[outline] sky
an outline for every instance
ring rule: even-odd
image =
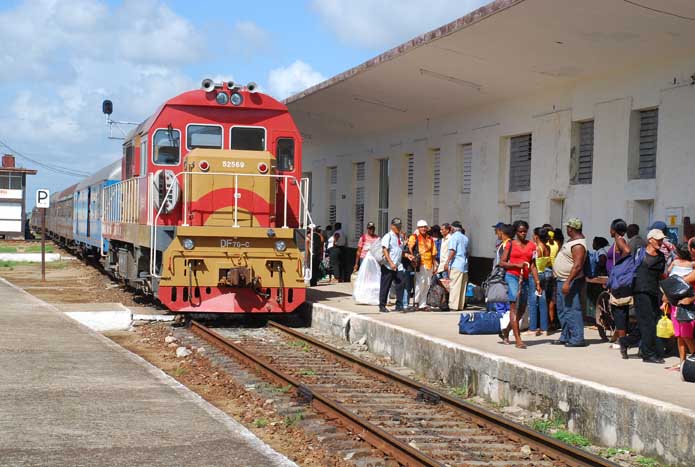
[[[199,88],[202,78],[258,83],[261,91],[282,99],[344,71],[414,37],[453,20],[485,4],[488,0],[285,0],[227,1],[154,0],[0,0],[0,153],[15,153],[18,165],[39,170],[38,175],[28,177],[28,209],[33,206],[33,192],[38,188],[61,190],[120,157],[122,141],[109,139],[100,103],[107,98],[114,102],[113,119],[141,123],[164,101],[184,91]]]

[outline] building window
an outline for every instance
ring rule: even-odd
[[[441,150],[438,148],[432,150],[432,217],[431,224],[435,225],[439,223],[439,199],[441,188]]]
[[[651,179],[656,177],[657,131],[658,133],[658,109],[651,109],[649,110],[643,110],[639,111],[639,163],[638,165],[639,179]]]
[[[0,189],[22,190],[22,174],[19,174],[6,172],[4,173],[0,173]]]
[[[241,150],[264,151],[266,148],[266,129],[262,127],[246,127],[236,126],[231,128],[230,137],[230,149],[235,150]]]
[[[276,156],[277,160],[278,168],[281,171],[293,171],[295,166],[295,153],[294,138],[280,138],[277,142]]]
[[[307,180],[308,186],[308,194],[306,202],[307,206],[310,212],[313,208],[313,187],[312,172],[303,172],[302,174],[302,178]]]
[[[532,144],[532,138],[531,134],[514,137],[510,138],[510,164],[509,187],[509,192],[530,191],[530,185],[531,164]]]
[[[510,221],[513,222],[518,220],[522,220],[528,223],[529,222],[530,204],[529,202],[523,202],[515,206],[511,206],[510,214],[511,218]]]
[[[379,184],[378,215],[377,226],[379,234],[382,234],[389,230],[389,221],[388,217],[389,203],[389,186],[390,166],[389,159],[381,159],[379,162]]]
[[[459,178],[461,181],[461,193],[466,194],[470,194],[472,191],[472,157],[473,159],[472,143],[461,145],[459,153],[461,160],[461,171]]]
[[[212,125],[192,124],[187,126],[186,133],[187,150],[191,150],[196,148],[221,149],[223,145],[222,140],[222,126]]]
[[[353,238],[356,240],[361,236],[364,230],[365,202],[365,162],[359,162],[354,164],[354,184],[355,189],[354,206],[354,224],[354,234]]]
[[[178,165],[180,162],[180,131],[176,129],[160,129],[155,132],[153,139],[153,153],[152,155],[154,164],[159,165]]]
[[[570,182],[573,184],[592,184],[593,160],[594,134],[594,120],[578,122],[573,125],[573,143],[570,164]]]
[[[334,225],[337,220],[337,167],[327,167],[328,175],[328,196],[329,200],[328,207],[328,225]]]
[[[406,154],[406,171],[407,187],[406,210],[407,213],[406,218],[406,231],[411,232],[412,230],[412,211],[414,188],[414,154]]]

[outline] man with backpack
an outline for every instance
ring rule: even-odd
[[[562,330],[560,338],[551,344],[558,345],[564,345],[568,347],[584,347],[588,344],[584,339],[583,316],[581,305],[580,296],[585,282],[584,267],[587,255],[586,239],[582,233],[582,221],[577,218],[570,218],[566,224],[566,232],[570,240],[565,242],[555,258],[553,269],[553,273],[556,279],[556,289],[557,311]]]

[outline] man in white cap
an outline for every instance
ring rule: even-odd
[[[437,251],[434,239],[430,236],[428,222],[420,219],[417,223],[417,231],[410,236],[408,242],[408,248],[410,253],[414,258],[413,263],[415,270],[415,289],[414,300],[416,309],[420,309],[427,310],[427,297],[433,273],[436,269],[436,259]]]

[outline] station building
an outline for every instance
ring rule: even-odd
[[[303,135],[304,176],[311,178],[311,211],[317,225],[342,222],[353,247],[367,221],[376,221],[380,235],[388,230],[391,217],[401,217],[409,232],[421,217],[432,224],[461,220],[471,241],[471,268],[490,265],[495,242],[491,226],[499,221],[527,220],[532,227],[548,222],[558,226],[572,216],[583,219],[587,237],[608,235],[610,220],[620,217],[641,227],[643,238],[652,220],[666,220],[679,237],[695,212],[695,21],[695,2],[680,0],[497,0],[459,19],[413,39],[366,62],[287,99],[287,104]]]
[[[26,176],[36,174],[37,170],[15,167],[15,157],[7,154],[2,156],[0,168],[0,238],[7,239],[24,239],[26,226]]]

